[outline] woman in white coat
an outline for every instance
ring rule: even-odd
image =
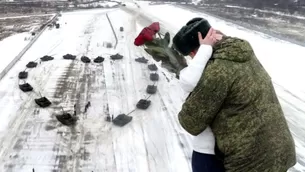
[[[186,99],[196,86],[204,71],[206,65],[211,56],[213,51],[212,47],[216,42],[216,41],[221,39],[221,35],[217,34],[215,30],[211,28],[203,40],[201,33],[198,33],[198,40],[200,44],[199,48],[196,52],[192,52],[190,55],[192,59],[186,68],[180,71],[180,76],[179,80],[181,87],[184,92],[184,98]],[[210,127],[209,127],[198,135],[193,138],[193,145],[192,166],[193,172],[225,172],[223,164],[215,155],[214,148],[215,150],[215,138],[212,131]]]

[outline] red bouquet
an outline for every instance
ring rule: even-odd
[[[134,45],[139,46],[143,45],[147,42],[153,41],[156,36],[154,35],[160,31],[160,27],[159,22],[155,22],[153,23],[149,26],[144,28],[143,29],[137,37],[134,42]]]
[[[182,56],[176,51],[171,47],[169,47],[170,39],[170,35],[167,31],[163,37],[162,37],[160,33],[160,26],[159,22],[155,22],[150,25],[146,27],[145,26],[136,38],[135,37],[134,44],[136,46],[144,46],[144,50],[153,57],[154,60],[158,61],[162,60],[162,67],[166,68],[167,69],[171,72],[176,73],[177,76],[179,76],[179,72],[185,67],[187,66],[185,58]]]

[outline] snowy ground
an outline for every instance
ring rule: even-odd
[[[145,92],[147,84],[152,84],[149,80],[149,72],[146,65],[137,63],[133,59],[143,54],[142,50],[133,46],[136,24],[130,15],[118,10],[109,12],[109,16],[114,22],[115,30],[118,31],[120,26],[126,27],[124,33],[120,33],[120,41],[116,52],[102,47],[104,41],[115,41],[106,19],[104,11],[93,10],[90,11],[67,13],[60,18],[60,23],[66,23],[58,30],[46,30],[32,47],[0,83],[0,115],[1,127],[0,171],[30,171],[33,167],[37,171],[137,171],[189,171],[190,167],[188,161],[190,154],[189,146],[182,131],[178,126],[175,116],[177,110],[171,104],[176,101],[169,91],[169,86],[173,89],[180,89],[173,85],[169,85],[166,77],[161,77],[158,86],[160,90],[157,94],[151,97],[153,103],[147,111],[136,111],[132,114],[134,118],[132,123],[122,128],[116,127],[104,121],[104,117],[109,113],[115,115],[122,113],[127,113],[132,110],[139,99],[147,97]],[[53,55],[56,60],[49,62],[44,62],[29,72],[30,76],[29,83],[33,85],[35,92],[26,94],[19,91],[17,75],[19,71],[23,70],[28,61],[35,60],[44,55]],[[78,125],[74,128],[70,128],[60,125],[53,115],[60,113],[60,106],[68,111],[73,109],[73,104],[77,104],[77,112],[81,113]],[[102,65],[90,64],[85,65],[79,61],[67,61],[62,59],[62,55],[68,53],[74,54],[79,56],[84,55],[94,58],[100,54],[107,58]],[[50,108],[42,109],[33,103],[33,99],[39,97],[39,92],[50,99],[53,104]],[[118,52],[125,56],[122,61],[110,61],[109,55]],[[82,113],[86,102],[91,101],[92,106],[87,113]]]
[[[15,19],[24,18],[37,17],[46,16],[50,16],[50,14],[37,14],[35,15],[26,15],[20,16],[22,15],[16,16],[10,16],[4,17],[0,17],[0,19],[4,20],[5,19]]]
[[[78,4],[77,7],[102,7],[106,8],[113,7],[119,4],[116,2],[88,2],[84,4]],[[72,6],[73,8],[73,5]]]
[[[31,32],[37,32],[43,24],[50,20],[56,14],[50,14],[46,15],[35,15],[23,16],[0,18],[0,49],[1,55],[0,72],[2,72],[13,59],[27,46],[34,37],[34,36],[31,35]]]
[[[13,35],[1,41],[0,42],[1,61],[0,66],[0,71],[2,71],[22,50],[30,41],[31,40],[24,40],[25,37],[29,37],[31,36],[30,33],[22,33],[14,35]],[[13,49],[11,48],[14,47]]]
[[[0,41],[7,37],[8,37],[15,34],[28,32],[28,33],[32,32],[36,33],[40,28],[42,25],[46,23],[56,15],[54,14],[51,14],[47,15],[42,15],[22,16],[14,17],[0,18]]]
[[[150,97],[152,104],[147,110],[137,110],[132,113],[133,121],[122,128],[114,126],[103,119],[108,114],[116,116],[121,113],[127,113],[133,110],[138,100],[148,96],[145,92],[147,84],[153,84],[149,79],[149,71],[146,65],[135,62],[135,58],[142,56],[149,58],[141,48],[133,46],[133,42],[136,35],[143,26],[143,19],[135,18],[129,13],[117,9],[115,10],[94,10],[65,13],[59,20],[62,28],[54,30],[46,30],[32,47],[0,82],[0,171],[14,172],[29,171],[33,168],[37,171],[58,171],[71,172],[75,171],[144,172],[185,172],[190,171],[191,139],[179,125],[177,119],[178,108],[181,103],[181,91],[175,79],[162,70],[158,70],[160,77],[157,94]],[[305,120],[304,111],[304,97],[294,91],[302,91],[302,82],[296,82],[292,77],[286,78],[289,74],[302,75],[294,72],[302,72],[302,68],[295,69],[301,61],[293,65],[291,59],[300,61],[300,56],[287,56],[277,48],[278,58],[269,55],[267,59],[260,54],[260,58],[277,83],[276,87],[293,134],[295,138],[298,154],[298,164],[292,171],[304,171],[304,162],[305,142],[304,137],[305,129],[302,124]],[[224,28],[229,28],[226,32],[238,34],[246,37],[246,33],[254,37],[247,37],[254,39],[253,44],[259,53],[259,44],[254,42],[258,39],[260,45],[289,46],[296,54],[301,48],[285,42],[281,42],[243,29],[215,19],[214,24]],[[55,60],[48,62],[43,62],[36,68],[30,70],[28,82],[33,85],[35,91],[31,93],[24,93],[19,90],[17,76],[19,71],[24,70],[26,64],[31,60],[35,60],[44,55],[54,55]],[[164,16],[160,22],[174,33],[187,20],[195,14],[167,6],[160,6],[154,16],[155,20],[166,10],[179,14],[180,21],[174,20],[177,16],[169,14]],[[55,118],[55,114],[60,114],[62,106],[65,111],[72,112],[75,103],[79,117],[78,125],[72,128],[61,125]],[[75,54],[79,58],[84,54],[92,59],[100,55],[106,58],[102,64],[85,64],[78,60],[74,61],[63,60],[62,56],[68,53]],[[112,21],[120,42],[116,50],[103,47],[104,42],[114,42],[115,40],[105,15],[106,11]],[[32,101],[39,97],[39,93],[51,100],[53,104],[49,108],[41,109]],[[123,60],[111,61],[108,55],[116,53],[124,55]],[[284,85],[284,78],[299,84]],[[84,106],[89,100],[92,106],[84,113]],[[282,63],[295,66],[284,71]],[[147,13],[155,7],[145,7]],[[120,26],[124,26],[124,32],[119,31]],[[278,77],[282,72],[286,75]]]

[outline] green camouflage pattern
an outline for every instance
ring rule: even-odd
[[[247,41],[230,37],[226,37],[214,47],[212,57],[207,65],[203,75],[194,90],[187,99],[178,115],[179,121],[183,128],[189,133],[195,136],[205,130],[207,126],[211,127],[216,139],[217,148],[223,155],[224,164],[227,172],[282,172],[286,171],[296,163],[295,145],[291,134],[271,81],[271,79],[256,57],[250,45]]]

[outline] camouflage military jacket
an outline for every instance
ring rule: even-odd
[[[220,42],[214,48],[212,57],[207,65],[203,75],[192,93],[187,99],[178,115],[179,121],[183,128],[192,135],[197,135],[203,131],[208,125],[211,127],[216,139],[216,143],[217,147],[223,155],[223,160],[227,172],[283,172],[294,165],[296,162],[294,143],[282,110],[273,87],[271,79],[255,56],[250,44],[246,41],[235,38],[226,37]]]

